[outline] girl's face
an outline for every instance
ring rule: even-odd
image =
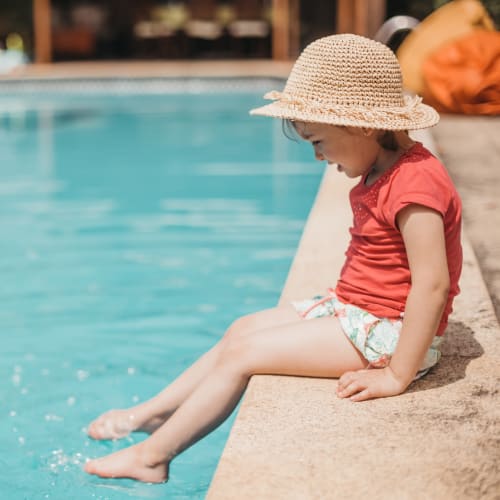
[[[337,164],[337,169],[351,178],[359,177],[370,171],[376,164],[381,148],[377,141],[373,130],[350,127],[342,127],[333,125],[314,123],[294,122],[294,126],[298,134],[313,145],[316,160],[326,161],[330,164]]]

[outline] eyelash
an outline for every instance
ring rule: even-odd
[[[319,145],[321,141],[317,140],[316,141],[312,141],[312,145],[315,146]]]

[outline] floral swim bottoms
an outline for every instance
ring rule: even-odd
[[[403,321],[377,317],[372,314],[356,306],[342,303],[336,296],[333,290],[329,289],[327,296],[318,296],[310,299],[291,303],[303,319],[312,319],[330,316],[338,318],[342,329],[348,338],[366,359],[371,367],[382,368],[388,365],[397,345]],[[415,378],[419,378],[426,374],[439,360],[441,356],[439,348],[443,338],[436,336],[433,341]]]

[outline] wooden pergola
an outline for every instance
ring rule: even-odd
[[[336,15],[336,23],[332,18],[332,32],[341,33],[348,32],[368,36],[373,36],[378,28],[383,23],[385,16],[386,0],[337,0]],[[273,15],[272,38],[272,57],[276,60],[285,60],[294,59],[300,50],[299,43],[300,28],[299,9],[299,0],[272,0]],[[48,63],[52,61],[51,27],[51,0],[33,0],[33,15],[35,54],[35,63]]]

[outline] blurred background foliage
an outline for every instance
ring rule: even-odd
[[[32,44],[32,0],[0,0],[0,48],[4,48],[6,38],[9,33],[16,32],[20,34],[24,41],[25,45],[29,50]]]

